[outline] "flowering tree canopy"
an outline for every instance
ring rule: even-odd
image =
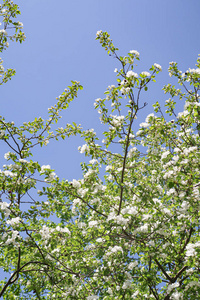
[[[139,74],[135,72],[135,62],[139,60],[139,53],[133,49],[125,56],[119,56],[118,51],[107,32],[98,31],[96,37],[104,49],[119,62],[119,69],[115,69],[117,84],[109,86],[105,92],[105,98],[97,98],[94,105],[100,115],[100,120],[105,129],[104,138],[101,142],[93,129],[85,130],[75,123],[53,130],[52,125],[57,123],[63,110],[67,108],[82,87],[76,80],[58,97],[55,106],[48,108],[49,118],[45,120],[39,117],[18,127],[0,116],[0,140],[7,145],[8,151],[4,156],[7,162],[0,172],[0,266],[6,277],[1,282],[0,296],[7,300],[16,299],[105,299],[171,300],[198,299],[200,292],[200,234],[199,219],[200,157],[200,97],[198,93],[200,86],[200,57],[195,68],[182,73],[175,62],[169,64],[169,74],[177,79],[179,87],[168,84],[162,90],[171,97],[165,102],[165,113],[158,102],[153,105],[154,113],[148,115],[137,131],[134,126],[141,111],[147,104],[141,102],[140,93],[148,91],[148,86],[162,69],[156,62],[149,70]],[[83,178],[70,180],[60,180],[50,165],[41,165],[31,159],[33,147],[46,145],[51,139],[68,138],[73,135],[78,135],[86,141],[78,150],[90,159],[82,163]],[[0,14],[3,19],[4,29],[0,30],[0,52],[8,48],[8,39],[22,42],[25,38],[22,28],[23,24],[15,20],[19,12],[18,6],[9,0],[4,0],[0,8]],[[14,70],[5,70],[0,62],[1,85],[14,75]],[[176,104],[180,100],[185,101],[183,112],[177,113]],[[37,196],[33,191],[37,188]]]

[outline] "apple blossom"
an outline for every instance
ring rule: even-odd
[[[139,52],[131,50],[126,57],[119,56],[109,34],[100,30],[96,36],[103,48],[121,64],[118,72],[115,68],[117,83],[108,86],[103,97],[95,100],[95,108],[100,114],[100,119],[105,128],[96,133],[93,129],[85,130],[79,125],[75,123],[54,129],[62,112],[78,94],[82,87],[78,81],[74,81],[57,99],[56,104],[48,109],[49,116],[46,120],[40,117],[31,122],[25,122],[19,127],[0,116],[0,138],[9,151],[4,156],[13,163],[3,166],[0,172],[0,212],[2,237],[0,242],[1,252],[1,267],[6,276],[1,282],[0,297],[7,299],[86,299],[90,300],[105,299],[141,299],[170,300],[197,299],[200,293],[199,275],[200,247],[199,237],[200,153],[199,116],[200,58],[197,59],[197,68],[189,69],[185,76],[178,70],[177,63],[170,63],[169,74],[181,84],[179,89],[170,84],[164,86],[164,92],[170,94],[170,101],[165,101],[166,113],[163,112],[158,102],[153,105],[152,112],[145,117],[145,106],[140,96],[143,91],[147,91],[148,85],[162,69],[160,65],[154,64],[149,72],[136,73],[133,60],[139,60]],[[85,143],[77,149],[90,158],[82,163],[82,178],[70,180],[60,179],[51,169],[50,165],[42,165],[30,159],[33,147],[46,145],[51,139],[68,138],[75,135],[81,136]],[[17,33],[11,39],[18,39],[19,32],[23,42],[24,36],[21,31],[22,23],[12,21],[19,14],[18,7],[8,0],[0,8],[2,15],[8,14]],[[176,102],[185,98],[185,105],[182,112],[177,112]],[[1,31],[6,43],[10,36]],[[3,77],[8,79],[9,75],[1,68]],[[166,114],[173,115],[173,122],[168,119]],[[5,43],[0,41],[1,50],[5,49]],[[142,118],[142,123],[138,123],[137,118]],[[10,144],[10,140],[19,142]],[[38,193],[31,193],[36,189]]]

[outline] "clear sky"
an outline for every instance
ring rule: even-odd
[[[152,64],[156,62],[162,66],[163,70],[157,77],[157,83],[151,86],[148,92],[142,95],[144,102],[148,102],[148,106],[142,111],[141,122],[144,121],[146,115],[152,111],[152,104],[158,101],[164,102],[168,97],[162,91],[163,85],[171,81],[167,72],[169,61],[177,61],[181,70],[195,67],[197,56],[200,51],[200,16],[200,0],[119,0],[25,0],[18,1],[22,14],[19,20],[23,22],[27,39],[22,45],[10,43],[10,48],[3,53],[4,67],[11,67],[16,69],[16,76],[9,82],[1,87],[0,111],[7,121],[15,121],[19,126],[22,122],[32,120],[38,116],[47,117],[47,108],[55,104],[56,99],[69,84],[71,80],[79,80],[84,88],[79,94],[78,99],[63,114],[60,126],[74,121],[83,125],[85,129],[94,127],[97,132],[100,125],[97,119],[99,114],[94,110],[93,103],[96,98],[102,97],[108,85],[116,83],[114,69],[120,65],[114,58],[108,56],[105,51],[95,39],[97,30],[107,31],[111,36],[121,55],[125,55],[132,49],[140,52],[140,61],[136,72],[147,71]],[[77,147],[83,143],[78,139],[74,138],[69,140],[49,143],[47,147],[36,150],[34,159],[43,164],[50,164],[61,178],[65,177],[70,180],[81,177],[79,163],[85,158],[77,152]],[[1,152],[10,150],[1,146]],[[6,162],[1,154],[2,165]]]

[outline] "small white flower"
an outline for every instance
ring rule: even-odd
[[[17,242],[15,240],[16,238],[20,238],[19,233],[19,232],[14,230],[13,232],[12,230],[12,235],[10,239],[9,237],[5,243],[7,245],[13,243],[13,245],[17,245]]]
[[[131,78],[132,77],[137,78],[138,76],[138,74],[130,70],[130,71],[127,72],[126,75],[127,78]]]
[[[5,135],[5,131],[1,130],[0,131],[0,138],[4,136]],[[1,65],[0,67],[1,68]],[[1,73],[1,70],[0,71]]]
[[[131,286],[131,281],[130,280],[126,280],[123,284],[122,289],[126,289]]]
[[[103,242],[103,239],[102,238],[99,238],[95,241],[99,243]]]
[[[80,182],[74,179],[73,178],[72,184],[74,188],[80,188],[81,185]]]
[[[191,73],[200,75],[200,68],[194,69],[190,69],[189,67],[189,72]]]
[[[23,23],[18,21],[18,26],[23,27]]]
[[[1,29],[0,31],[0,35],[1,33],[7,35],[7,32],[3,29]]]
[[[8,152],[4,154],[4,157],[7,161],[9,159],[11,152]]]
[[[49,142],[49,140],[44,140],[44,145],[46,146]]]
[[[146,117],[145,122],[148,123],[149,123],[149,119],[152,118],[154,118],[154,113],[151,113]]]
[[[19,159],[19,162],[24,163],[28,163],[28,161],[24,159]]]
[[[162,160],[167,157],[170,153],[170,151],[168,150],[164,152],[163,151],[161,158]]]
[[[81,188],[77,190],[79,191],[78,192],[81,197],[84,197],[87,192],[88,192],[88,188],[85,189]]]
[[[80,152],[81,153],[88,152],[89,150],[89,146],[86,144],[85,143],[82,147],[78,147],[78,149]]]
[[[43,165],[42,167],[41,165],[41,169],[40,173],[46,172],[44,171],[50,169],[51,169],[50,165]]]
[[[182,111],[184,112],[179,112],[177,116],[177,119],[187,116],[189,113],[188,111]]]
[[[132,293],[132,298],[136,297],[139,293],[139,291],[136,291],[136,293],[135,291],[133,295]]]
[[[169,284],[167,288],[167,292],[170,293],[174,288],[179,287],[180,284],[177,282],[175,283]]]
[[[114,72],[117,73],[118,71],[117,67],[116,69],[115,67]]]
[[[149,123],[143,122],[139,125],[141,126],[139,127],[146,128],[149,126]]]
[[[112,170],[112,166],[110,165],[108,166],[106,166],[105,170],[107,171]]]
[[[88,162],[91,163],[93,166],[96,162],[97,163],[99,162],[95,159],[93,159]]]
[[[9,207],[9,203],[5,202],[1,202],[0,204],[1,210],[5,210]]]
[[[5,170],[4,172],[5,176],[15,177],[17,174],[12,172],[8,170]]]
[[[100,297],[93,295],[92,296],[88,296],[87,299],[88,300],[96,300]]]
[[[162,71],[162,68],[159,64],[155,63],[154,64],[155,68],[156,68],[160,71]]]
[[[54,180],[57,176],[55,172],[51,172],[48,177],[45,181],[50,181]]]
[[[98,225],[98,221],[90,221],[88,224],[88,225],[91,229],[91,227],[96,227]]]
[[[133,157],[135,152],[136,152],[137,148],[135,147],[134,147],[130,149],[128,153],[128,157],[131,158]]]
[[[135,261],[130,263],[129,262],[128,269],[131,270],[137,266],[139,264],[137,263],[139,262]]]
[[[2,202],[1,204],[0,202],[0,207],[1,209],[4,213],[7,218],[10,214],[10,209],[8,208],[9,206],[10,205],[6,202]]]
[[[100,31],[97,31],[96,36],[98,37],[100,34],[101,36],[102,30],[98,30]]]
[[[111,248],[111,252],[114,253],[119,252],[119,251],[123,253],[123,250],[121,246],[113,246],[115,247]]]
[[[138,55],[140,55],[138,51],[134,50],[130,50],[129,52],[134,55],[138,57],[140,56]]]
[[[191,255],[191,257],[196,255],[195,246],[195,244],[189,243],[186,247],[186,255],[185,253],[186,257],[190,257]]]
[[[150,72],[144,71],[140,74],[146,77],[150,76],[152,74],[148,73]]]
[[[19,224],[21,219],[18,217],[14,218],[10,219],[12,220],[7,220],[6,223],[11,225],[12,226],[18,224]]]

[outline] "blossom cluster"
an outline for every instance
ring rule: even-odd
[[[164,87],[164,92],[170,94],[170,98],[165,102],[166,114],[162,112],[160,104],[156,103],[153,111],[139,124],[138,120],[143,114],[145,105],[140,97],[141,93],[148,90],[148,85],[162,69],[156,62],[149,71],[135,72],[135,60],[139,60],[139,52],[131,49],[125,57],[118,56],[116,48],[107,32],[97,31],[97,38],[105,49],[120,61],[120,68],[115,69],[117,84],[108,85],[104,97],[96,99],[95,105],[104,128],[99,138],[94,129],[84,130],[78,124],[68,125],[52,131],[51,126],[59,121],[61,110],[66,109],[82,87],[75,80],[57,99],[57,104],[49,108],[49,117],[46,121],[40,117],[31,122],[26,122],[18,128],[13,122],[7,122],[0,116],[0,138],[8,147],[10,142],[17,141],[4,156],[6,163],[0,173],[0,213],[2,230],[1,257],[6,272],[11,274],[9,283],[15,284],[11,289],[5,280],[3,292],[5,297],[60,299],[85,299],[89,300],[104,299],[158,299],[163,297],[174,300],[197,299],[200,292],[199,275],[200,247],[199,236],[200,156],[199,145],[200,141],[199,128],[199,96],[200,60],[198,59],[196,69],[190,69],[184,74],[178,70],[177,63],[170,62],[169,74],[176,77],[180,85],[178,89],[170,84]],[[78,134],[84,141],[78,150],[87,157],[82,164],[82,174],[79,179],[61,180],[52,169],[50,165],[41,165],[36,161],[31,160],[32,148],[38,145],[45,146],[52,139],[65,138]],[[182,113],[175,110],[177,100],[186,99]],[[186,85],[189,81],[193,87],[190,91]],[[16,27],[22,28],[22,24],[17,22]],[[34,188],[39,188],[37,195]],[[2,31],[1,36],[7,36]],[[165,117],[168,113],[170,118]]]

